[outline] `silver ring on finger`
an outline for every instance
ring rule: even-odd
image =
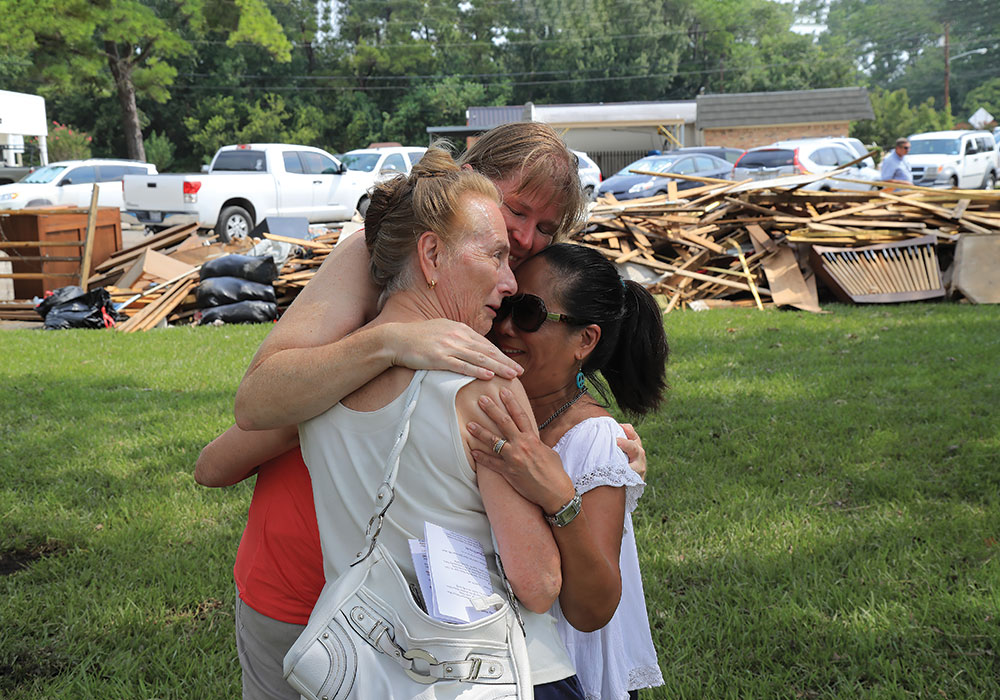
[[[500,455],[504,446],[507,442],[507,440],[503,438],[498,438],[494,443],[492,448],[495,454]]]

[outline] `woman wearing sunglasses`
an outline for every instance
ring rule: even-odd
[[[257,474],[254,492],[235,562],[237,644],[245,698],[298,698],[282,678],[283,655],[301,631],[325,582],[309,475],[298,447],[297,423],[318,415],[373,377],[395,365],[418,369],[447,369],[486,380],[496,374],[510,379],[520,372],[520,366],[467,326],[442,319],[409,324],[388,324],[356,330],[375,313],[378,290],[367,274],[369,260],[362,236],[351,237],[340,244],[261,345],[240,387],[236,411],[241,427],[232,426],[203,449],[194,472],[197,482],[207,486],[228,486]],[[516,122],[487,131],[463,156],[460,162],[493,180],[503,198],[501,209],[511,249],[510,264],[512,268],[577,226],[583,206],[575,160],[557,134],[545,124]],[[635,469],[645,471],[645,454],[632,427],[625,425],[629,439],[619,442],[631,455]]]
[[[597,252],[580,246],[560,244],[549,247],[523,263],[517,272],[518,293],[504,300],[488,338],[525,369],[521,379],[534,415],[523,412],[510,392],[501,392],[502,404],[483,396],[478,404],[500,429],[498,435],[473,422],[467,427],[479,443],[473,454],[478,468],[501,473],[522,496],[540,506],[548,519],[560,551],[563,584],[552,612],[588,698],[619,700],[636,697],[638,689],[663,684],[650,635],[631,516],[644,485],[616,444],[623,429],[586,387],[593,386],[603,400],[609,390],[622,410],[640,416],[656,408],[663,397],[668,350],[660,311],[651,295],[639,284],[622,280],[613,265]]]

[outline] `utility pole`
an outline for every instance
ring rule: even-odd
[[[949,114],[950,106],[950,69],[949,46],[949,35],[950,23],[945,21],[944,26],[944,111]]]

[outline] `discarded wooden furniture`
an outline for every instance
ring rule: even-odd
[[[855,248],[812,246],[810,255],[814,270],[841,301],[856,303],[892,303],[945,297],[945,292],[935,248],[936,237],[924,236],[908,240]]]
[[[72,208],[52,208],[6,211],[0,210],[0,247],[8,256],[5,261],[11,263],[11,273],[0,273],[0,277],[14,280],[14,298],[26,300],[43,296],[45,291],[73,284],[86,288],[91,266],[101,263],[122,247],[120,211],[117,207],[94,207],[90,209]]]

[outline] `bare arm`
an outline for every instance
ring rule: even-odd
[[[478,484],[489,519],[495,535],[507,577],[516,596],[530,610],[537,613],[547,612],[558,597],[562,582],[559,552],[551,531],[538,506],[525,499],[499,474],[488,469],[477,470]],[[476,399],[485,392],[497,399],[500,385],[510,387],[515,401],[521,401],[527,407],[527,398],[519,383],[500,379],[489,382],[473,382],[462,388],[456,400],[459,424],[464,426],[470,417],[475,415],[480,420],[486,419],[476,407]],[[471,437],[466,434],[466,450],[472,466]]]
[[[298,445],[298,432],[296,426],[268,431],[245,431],[233,425],[203,448],[196,463],[194,478],[201,485],[213,487],[228,486],[239,482],[255,473],[261,464],[288,451]]]
[[[593,631],[606,625],[616,611],[621,594],[620,551],[625,509],[625,489],[602,486],[583,494],[583,510],[567,526],[551,528],[560,553],[562,584],[559,600],[564,615],[573,626],[582,631]],[[473,453],[480,475],[488,471],[502,475],[519,493],[551,515],[568,503],[574,495],[574,486],[557,453],[539,440],[534,428],[534,418],[502,391],[501,403],[487,396],[479,403],[499,432],[477,425],[468,426],[476,441],[476,448]],[[490,448],[497,435],[502,435],[508,440],[498,457]]]
[[[445,369],[485,379],[497,374],[513,378],[521,369],[481,336],[465,325],[443,319],[411,324],[384,324],[357,330],[375,314],[378,292],[369,275],[369,259],[362,234],[355,234],[338,246],[263,341],[242,380],[236,396],[235,412],[237,425],[246,430],[259,430],[293,425],[320,414],[394,364],[415,369]]]

